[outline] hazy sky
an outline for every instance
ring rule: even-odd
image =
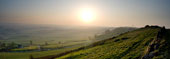
[[[165,25],[166,27],[170,27],[170,0],[169,1],[167,0],[0,0],[0,23],[16,23],[35,24],[47,24],[66,25],[80,25],[87,26],[85,25],[92,26],[143,26],[147,24],[152,25],[161,25],[161,26]],[[94,13],[95,17],[92,22],[87,23],[82,21],[80,13],[83,8],[88,8]]]

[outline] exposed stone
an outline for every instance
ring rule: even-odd
[[[160,47],[160,42],[163,37],[163,35],[164,35],[166,31],[165,27],[162,27],[160,31],[159,30],[156,38],[157,39],[152,40],[152,41],[149,45],[147,49],[146,54],[140,59],[152,59],[153,57],[158,55],[158,52],[154,52]],[[152,26],[150,26],[154,28],[155,27],[155,28],[159,26]],[[145,25],[145,27],[146,27],[146,26]]]

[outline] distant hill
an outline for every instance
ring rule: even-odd
[[[78,36],[80,37],[81,34],[82,37],[81,38],[83,38],[87,39],[89,35],[90,36],[94,36],[95,33],[100,33],[100,32],[105,30],[108,27],[94,27],[96,28],[92,27],[80,27],[76,26],[78,27],[74,26],[76,27],[64,26],[52,26],[48,25],[50,26],[45,25],[47,26],[34,25],[36,26],[32,25],[22,25],[14,24],[6,25],[8,24],[3,25],[5,24],[0,24],[0,41],[1,39],[1,38],[11,40],[15,40],[15,39],[19,40],[20,38],[20,40],[25,39],[35,39],[40,38],[46,40],[48,37],[48,39],[51,38],[55,38],[56,40],[56,37],[64,37],[65,39],[69,39],[73,37],[74,36]],[[75,37],[73,38],[78,39],[80,39],[76,37]]]
[[[9,43],[14,42],[18,44],[22,44],[23,46],[27,46],[31,45],[28,43],[31,41],[33,41],[35,45],[39,45],[39,44],[41,45],[45,43],[43,42],[50,42],[50,44],[56,44],[58,42],[66,43],[67,42],[80,42],[84,41],[85,42],[89,42],[84,44],[87,44],[92,43],[91,40],[88,39],[89,36],[93,36],[93,38],[96,33],[100,33],[105,30],[111,27],[92,27],[86,26],[88,27],[84,26],[85,27],[81,26],[60,26],[54,25],[56,26],[48,25],[32,25],[16,24],[0,24],[0,42],[7,43]]]
[[[97,40],[101,40],[109,38],[120,35],[121,34],[127,32],[132,31],[138,28],[132,27],[118,27],[114,29],[109,29],[104,31],[106,32],[103,32],[103,33],[99,35],[95,35],[95,39]]]
[[[170,35],[170,29],[165,29],[165,27],[151,26],[146,26],[146,27],[138,29],[133,31],[127,32],[118,36],[110,38],[100,41],[94,43],[88,46],[73,50],[62,53],[58,55],[54,55],[38,58],[36,59],[169,59],[170,53]]]

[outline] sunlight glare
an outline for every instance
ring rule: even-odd
[[[82,20],[86,22],[90,22],[94,20],[94,14],[92,10],[88,9],[84,9],[81,13],[81,16]]]

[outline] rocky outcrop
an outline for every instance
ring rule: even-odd
[[[153,40],[152,41],[149,45],[146,50],[146,52],[142,58],[140,59],[151,59],[155,56],[157,56],[159,52],[155,50],[159,50],[157,49],[160,48],[160,42],[165,34],[166,30],[165,27],[162,27],[158,33],[156,38]],[[148,27],[147,25],[146,27]]]

